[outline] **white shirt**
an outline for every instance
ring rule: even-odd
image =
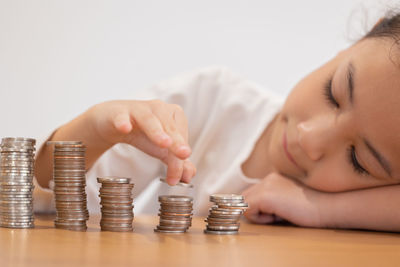
[[[196,176],[192,179],[193,189],[188,189],[176,186],[172,187],[159,181],[158,177],[165,177],[167,167],[157,159],[151,157],[131,146],[126,144],[117,144],[103,154],[87,173],[87,182],[88,208],[91,213],[100,213],[99,196],[99,185],[96,180],[96,176],[116,176],[131,177],[135,186],[133,190],[134,198],[135,214],[147,213],[156,215],[159,207],[158,196],[166,194],[183,194],[192,196],[194,200],[194,212],[198,215],[207,215],[210,204],[209,195],[215,193],[239,193],[258,179],[246,178],[242,171],[241,165],[249,156],[253,149],[255,144],[269,123],[279,111],[282,101],[264,88],[237,75],[224,68],[214,67],[194,72],[186,73],[147,89],[132,99],[159,99],[169,103],[175,103],[182,107],[188,119],[189,127],[189,143],[192,149],[190,159],[197,169]],[[51,209],[54,205],[49,205],[51,197],[39,188],[35,195],[35,210]],[[44,142],[38,141],[38,151]]]

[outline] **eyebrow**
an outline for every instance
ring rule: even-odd
[[[350,62],[348,66],[347,78],[347,82],[349,94],[349,100],[351,104],[353,104],[353,100],[354,82],[354,76],[355,70],[354,65]]]
[[[382,167],[391,178],[392,176],[392,172],[391,167],[389,163],[374,147],[365,139],[363,139],[364,142],[367,147],[374,157],[375,157]]]

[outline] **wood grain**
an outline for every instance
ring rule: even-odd
[[[194,218],[193,225],[186,234],[155,234],[152,229],[158,224],[158,217],[137,216],[134,221],[134,233],[101,232],[99,228],[99,216],[91,216],[87,232],[77,232],[55,229],[51,217],[36,217],[36,229],[12,229],[0,228],[0,266],[41,266],[114,266],[277,266],[400,266],[400,235],[395,233],[297,228],[292,226],[271,226],[242,223],[239,236],[216,236],[203,234],[204,218]]]

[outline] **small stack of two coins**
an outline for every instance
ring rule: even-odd
[[[159,225],[154,230],[155,232],[164,233],[185,233],[191,225],[193,213],[193,197],[174,195],[166,195],[164,196],[159,196],[160,208],[159,212],[160,220]]]
[[[227,235],[232,234],[237,234],[239,230],[240,224],[239,222],[242,214],[248,208],[248,204],[244,202],[244,198],[242,195],[228,194],[215,194],[210,196],[210,201],[216,203],[209,209],[209,215],[205,221],[207,222],[206,229],[203,231],[207,234]]]
[[[101,203],[101,218],[100,225],[102,231],[125,232],[133,230],[132,222],[134,218],[133,207],[134,209],[133,202],[132,191],[134,184],[130,182],[130,178],[114,177],[98,177],[97,180],[101,185],[99,197],[101,198],[100,205]]]
[[[35,140],[28,138],[3,138],[1,143],[0,166],[0,226],[11,228],[34,228],[33,205],[33,200],[32,195],[34,187],[33,182],[34,168]]]
[[[85,154],[86,148],[80,141],[51,141],[47,144],[54,144],[54,168],[53,173],[56,208],[56,214],[55,227],[58,228],[79,231],[85,231],[87,228],[86,222],[89,218],[89,214],[87,208],[87,198],[85,190],[86,182]]]

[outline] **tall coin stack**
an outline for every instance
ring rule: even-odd
[[[207,223],[206,228],[204,231],[207,234],[228,235],[233,234],[237,234],[239,230],[240,224],[239,222],[242,214],[248,208],[248,204],[244,202],[244,198],[242,195],[228,194],[215,194],[210,196],[210,201],[216,203],[209,209],[209,215],[205,221]]]
[[[174,195],[166,195],[164,196],[159,196],[160,207],[160,211],[159,215],[160,219],[159,224],[154,231],[161,233],[185,233],[191,225],[193,212],[193,197]]]
[[[58,228],[77,231],[85,231],[87,228],[86,222],[89,218],[89,214],[87,208],[87,198],[85,190],[86,182],[85,155],[86,147],[81,142],[75,141],[51,141],[47,144],[54,144],[54,168],[53,172],[55,200],[56,204],[56,212],[55,227]]]
[[[0,226],[11,228],[34,228],[33,205],[32,193],[34,188],[33,183],[34,168],[35,139],[25,138],[3,138],[1,144],[0,169]]]
[[[134,217],[133,208],[133,202],[132,191],[134,184],[130,182],[130,178],[116,177],[98,177],[97,180],[101,185],[100,191],[101,217],[100,225],[102,231],[127,232],[133,230],[132,222]]]

